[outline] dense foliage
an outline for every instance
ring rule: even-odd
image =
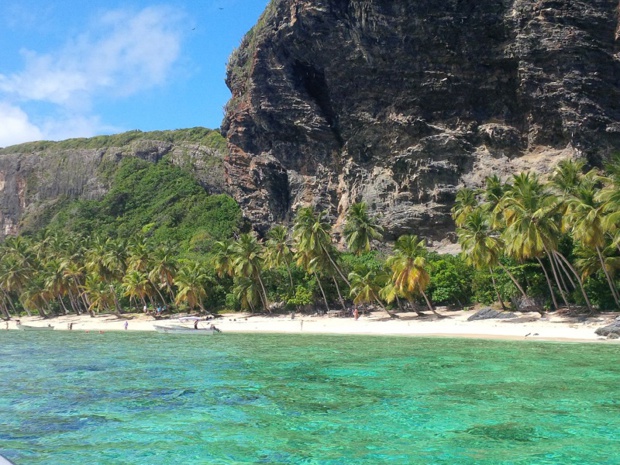
[[[44,152],[50,150],[56,151],[70,149],[101,149],[111,147],[124,147],[133,142],[144,140],[154,140],[173,143],[193,143],[213,148],[226,152],[226,141],[218,131],[199,127],[187,129],[143,132],[139,130],[135,130],[113,135],[104,135],[88,138],[77,138],[60,141],[43,141],[29,142],[0,149],[0,153],[23,153]]]
[[[100,201],[75,201],[64,206],[38,235],[10,238],[0,245],[0,309],[5,317],[24,311],[41,314],[72,312],[119,312],[146,307],[207,312],[221,309],[338,311],[347,312],[352,304],[384,310],[393,317],[395,310],[434,311],[437,304],[462,307],[477,303],[530,307],[539,311],[566,307],[585,312],[620,307],[617,272],[620,268],[620,158],[608,166],[606,174],[592,169],[584,174],[584,163],[564,162],[546,183],[533,174],[518,174],[507,184],[492,176],[482,190],[462,189],[452,210],[463,252],[459,257],[427,252],[424,241],[411,234],[399,237],[389,254],[381,253],[374,247],[382,242],[381,229],[363,203],[351,206],[343,232],[348,251],[337,249],[326,213],[300,207],[291,230],[276,225],[264,239],[243,230],[238,206],[227,196],[209,196],[187,173],[164,162],[153,164],[137,159],[126,159],[116,173],[112,190]]]

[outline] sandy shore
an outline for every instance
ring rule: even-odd
[[[595,329],[611,323],[618,314],[608,313],[585,319],[570,318],[552,314],[542,320],[537,313],[519,314],[519,318],[508,320],[495,319],[475,321],[466,321],[475,311],[442,312],[443,318],[439,319],[431,317],[421,318],[412,313],[401,314],[399,319],[388,320],[385,313],[377,313],[360,317],[357,321],[352,318],[298,315],[292,320],[290,315],[268,316],[255,316],[241,313],[225,314],[214,322],[224,333],[284,333],[427,336],[479,338],[492,339],[591,342],[620,343],[620,340],[609,340],[595,334]],[[56,330],[67,330],[71,322],[73,331],[123,331],[127,321],[127,331],[154,331],[153,324],[163,325],[174,322],[174,320],[156,320],[151,316],[140,314],[129,314],[120,319],[113,315],[102,315],[92,318],[87,315],[69,315],[46,319],[35,317],[21,317],[22,324],[37,326],[53,325]],[[13,319],[8,324],[9,331],[17,328]],[[6,329],[5,322],[0,329]]]

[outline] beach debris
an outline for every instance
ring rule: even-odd
[[[467,321],[473,321],[487,319],[503,319],[516,318],[517,315],[511,312],[506,312],[494,310],[489,307],[480,310],[468,318]]]

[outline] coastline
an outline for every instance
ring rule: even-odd
[[[297,314],[293,320],[290,315],[253,315],[245,313],[227,313],[212,321],[223,333],[259,333],[314,334],[437,337],[512,340],[528,340],[570,342],[593,342],[620,343],[618,339],[614,340],[594,334],[597,328],[611,324],[616,317],[617,313],[605,313],[587,318],[568,317],[552,314],[543,320],[538,313],[524,313],[513,319],[495,319],[467,321],[475,310],[462,311],[440,311],[443,318],[438,319],[431,316],[421,318],[412,313],[399,314],[398,319],[388,319],[386,313],[380,312],[361,316],[358,320],[348,317],[311,316]],[[91,332],[124,331],[124,326],[127,321],[127,331],[154,331],[153,324],[163,325],[174,323],[174,319],[156,319],[150,315],[138,314],[125,314],[122,319],[108,313],[92,318],[88,315],[67,315],[45,319],[38,317],[20,317],[22,324],[34,326],[54,326],[55,330],[68,331],[68,325],[73,322],[72,331]],[[8,330],[16,330],[15,318],[8,323]],[[6,330],[6,324],[1,322],[0,330]]]

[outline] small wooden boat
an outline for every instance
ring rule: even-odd
[[[54,326],[49,325],[47,326],[32,326],[20,324],[16,324],[18,330],[27,331],[35,331],[50,330],[54,330]]]

